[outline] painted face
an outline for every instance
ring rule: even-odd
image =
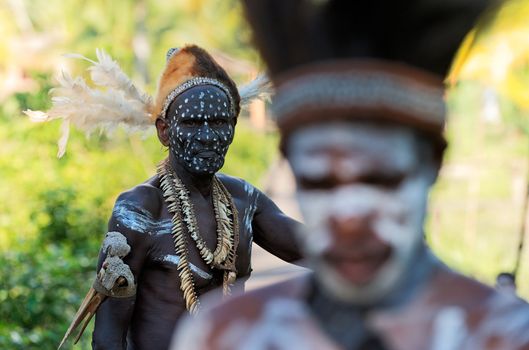
[[[218,87],[207,85],[203,86],[197,86],[185,91],[174,100],[168,110],[167,115],[170,125],[169,129],[170,149],[174,154],[181,165],[191,173],[201,175],[215,173],[223,166],[226,154],[234,136],[235,116],[231,114],[229,100],[225,93]]]
[[[298,185],[298,198],[301,211],[306,221],[306,228],[300,235],[306,254],[313,263],[317,278],[324,288],[337,297],[347,302],[368,303],[381,299],[395,288],[411,265],[422,238],[422,229],[429,187],[435,176],[436,169],[433,162],[422,162],[417,151],[417,139],[411,130],[385,127],[378,125],[338,123],[325,126],[308,127],[297,132],[290,138],[288,146],[288,157]]]

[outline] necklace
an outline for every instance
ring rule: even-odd
[[[199,232],[196,215],[187,190],[181,181],[171,168],[169,163],[166,159],[158,167],[158,173],[164,197],[168,206],[168,210],[172,215],[172,234],[176,254],[181,257],[177,267],[179,272],[180,282],[180,287],[186,303],[186,309],[192,314],[198,312],[200,304],[196,291],[189,261],[189,254],[187,248],[187,238],[184,232],[184,226],[191,237],[194,241],[202,259],[210,266],[224,271],[223,282],[223,295],[229,295],[231,287],[235,281],[236,277],[235,261],[239,235],[238,220],[238,214],[231,195],[219,179],[214,175],[212,186],[212,198],[216,224],[217,240],[217,246],[213,252],[209,249]]]

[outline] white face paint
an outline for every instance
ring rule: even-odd
[[[291,136],[288,146],[288,157],[298,184],[298,201],[306,223],[306,228],[300,235],[306,253],[313,263],[318,280],[329,293],[344,301],[358,303],[370,303],[379,300],[394,290],[412,264],[415,253],[422,239],[422,227],[425,213],[427,193],[436,171],[433,162],[422,163],[417,150],[417,139],[411,130],[403,128],[389,128],[378,125],[337,123],[324,126],[316,126],[303,129]]]

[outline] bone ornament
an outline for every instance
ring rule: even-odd
[[[121,260],[129,253],[131,249],[127,242],[126,238],[119,232],[108,232],[103,243],[103,249],[107,255],[105,260],[92,287],[98,292],[108,296],[125,298],[135,295],[136,291],[136,286],[134,282],[134,277],[129,266]]]
[[[126,237],[120,233],[115,231],[107,233],[105,239],[103,243],[103,249],[107,255],[120,257],[121,258],[125,257],[130,251],[131,247],[127,243]]]
[[[107,256],[100,271],[99,272],[97,277],[92,286],[96,291],[108,296],[117,297],[129,297],[135,295],[136,291],[136,286],[134,282],[134,278],[129,266],[124,263],[119,257],[113,256]]]
[[[130,252],[131,248],[127,243],[126,237],[118,232],[108,232],[103,243],[103,250],[107,255],[97,276],[92,286],[86,295],[58,348],[59,350],[67,339],[73,334],[76,329],[80,327],[80,331],[74,340],[75,345],[82,335],[86,327],[103,301],[108,297],[112,297],[123,298],[135,295],[136,291],[136,285],[134,282],[134,277],[129,267],[121,260]]]

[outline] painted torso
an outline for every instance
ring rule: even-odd
[[[171,233],[171,217],[159,187],[159,178],[154,177],[117,200],[108,228],[121,232],[130,232],[126,235],[132,247],[131,254],[124,259],[125,263],[129,260],[138,285],[128,335],[128,349],[167,349],[176,323],[181,315],[186,311],[185,304],[180,287],[179,273],[177,267],[180,258],[175,252],[174,242]],[[217,175],[232,195],[234,203],[238,210],[239,231],[239,241],[236,264],[238,281],[244,282],[251,272],[251,249],[253,238],[253,220],[257,209],[257,203],[260,193],[253,186],[242,180],[224,175]],[[193,240],[188,237],[188,252],[196,290],[199,296],[222,285],[222,271],[211,269],[200,257]],[[201,235],[210,249],[214,250],[216,243],[216,226],[212,204],[198,194],[191,192],[190,197],[194,207]],[[147,191],[150,202],[147,206],[137,199],[133,192],[138,192],[140,196]],[[240,289],[244,287],[242,283],[236,286]],[[156,205],[150,205],[157,200]]]
[[[367,312],[361,321],[382,341],[383,349],[394,350],[490,350],[495,349],[525,350],[529,348],[529,305],[516,298],[500,294],[485,286],[441,267],[437,267],[431,278],[410,302],[399,307]],[[343,349],[322,328],[307,302],[308,295],[311,285],[308,278],[293,280],[235,297],[227,303],[213,306],[195,320],[187,319],[179,330],[173,350],[185,349],[193,343],[193,349],[285,349],[295,348],[328,350]],[[359,328],[359,323],[350,323],[351,333]],[[335,319],[343,329],[344,316],[340,322],[338,312]],[[364,349],[359,346],[351,349]]]

